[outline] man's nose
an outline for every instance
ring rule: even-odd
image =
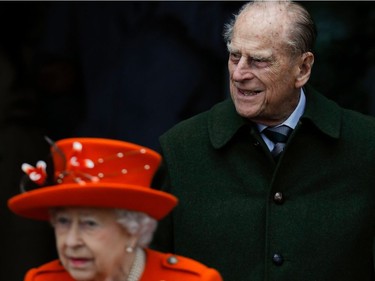
[[[245,57],[241,57],[241,58],[235,67],[232,75],[232,79],[237,82],[245,80],[250,79],[253,77],[253,73],[252,72],[249,64],[246,58]]]

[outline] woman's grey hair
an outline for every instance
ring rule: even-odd
[[[138,246],[143,248],[147,247],[152,240],[155,231],[157,226],[157,221],[153,218],[146,214],[142,212],[130,211],[122,209],[114,209],[117,216],[117,222],[127,230],[130,234],[139,236]]]
[[[289,35],[287,39],[286,44],[290,46],[293,55],[302,54],[309,51],[312,52],[314,47],[317,35],[317,32],[315,24],[310,14],[303,6],[298,3],[290,1],[278,1],[278,3],[285,5],[286,10],[289,15],[291,26],[289,30]],[[255,5],[264,4],[270,3],[267,1],[255,0],[257,1],[252,1],[245,4],[239,9],[238,13],[233,15],[232,19],[228,23],[224,25],[223,37],[228,46],[232,39],[234,26],[238,17],[243,11],[248,9]]]

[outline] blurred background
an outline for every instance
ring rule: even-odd
[[[52,232],[47,223],[24,220],[10,213],[5,205],[9,197],[19,193],[20,166],[24,161],[34,165],[49,149],[43,138],[44,134],[55,140],[68,137],[84,136],[120,139],[137,143],[158,150],[158,137],[165,131],[180,121],[205,110],[228,96],[227,81],[227,53],[222,37],[223,26],[244,2],[231,1],[177,2],[172,1],[80,2],[16,1],[12,2],[0,2],[1,37],[0,54],[0,157],[1,243],[0,280],[21,280],[26,270],[56,257]],[[310,11],[317,24],[318,36],[316,47],[316,60],[310,82],[315,88],[344,107],[375,116],[375,1],[302,1],[303,5]]]

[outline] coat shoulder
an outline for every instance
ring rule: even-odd
[[[222,112],[228,111],[228,108],[232,107],[232,102],[228,99],[225,100],[215,105],[210,109],[187,119],[182,121],[175,125],[162,135],[160,139],[173,138],[178,138],[183,139],[189,136],[189,139],[197,133],[201,133],[202,130],[206,131],[208,124],[209,119],[213,116],[218,116],[227,115]],[[192,131],[194,133],[192,136]]]
[[[55,260],[44,264],[39,267],[31,269],[27,272],[25,277],[25,281],[74,281],[66,271],[62,265],[61,264],[59,260]]]

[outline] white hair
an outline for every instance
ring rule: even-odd
[[[142,212],[133,211],[129,211],[124,209],[114,209],[117,216],[117,222],[127,230],[130,234],[139,236],[138,245],[143,248],[148,246],[152,239],[157,226],[157,221],[153,218],[146,214]]]
[[[234,14],[228,23],[224,25],[223,37],[227,45],[228,46],[232,40],[234,30],[234,26],[240,14],[254,7],[265,7],[269,4],[273,4],[277,3],[284,6],[287,12],[290,23],[289,34],[286,40],[286,44],[291,48],[292,54],[302,54],[309,51],[312,52],[317,36],[317,32],[315,24],[311,16],[301,3],[299,3],[292,1],[283,1],[255,0],[246,3],[239,9],[238,13]]]

